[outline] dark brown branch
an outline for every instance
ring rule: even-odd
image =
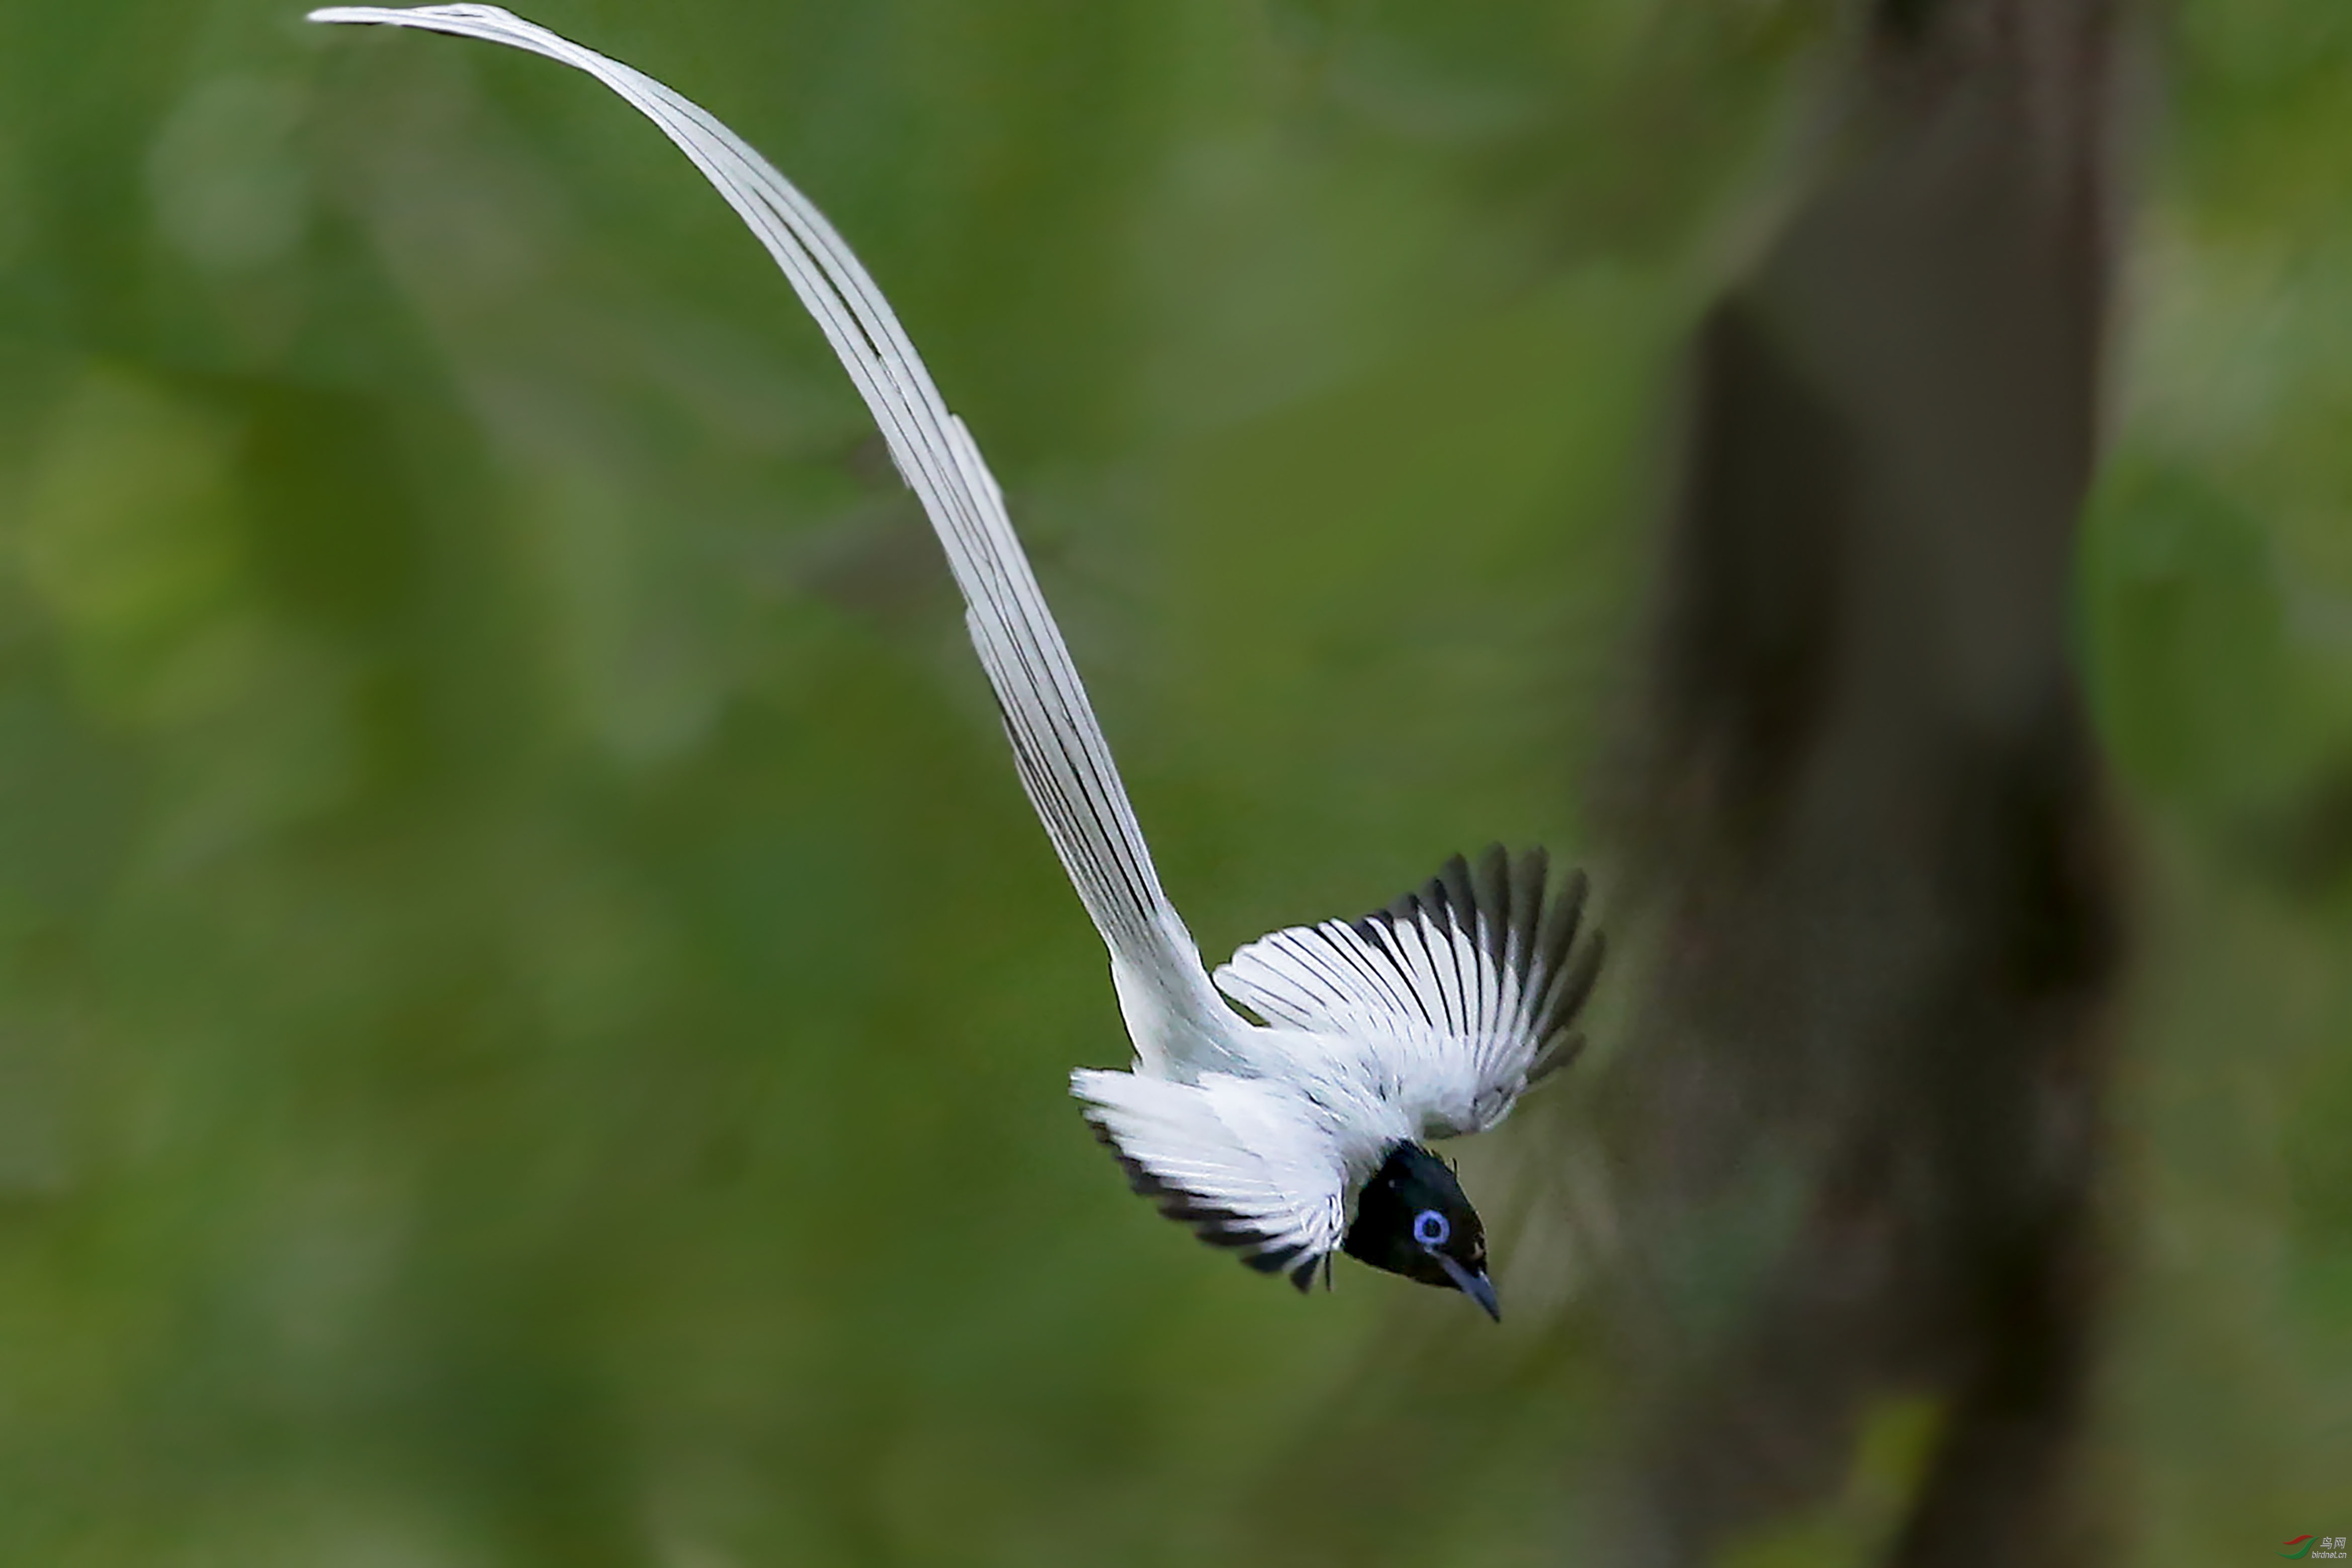
[[[1654,939],[1653,973],[1618,1094],[1636,1209],[1629,1226],[1654,1243],[1642,1317],[1675,1323],[1634,1526],[1637,1561],[1695,1562],[1736,1532],[1835,1494],[1860,1426],[1884,1394],[1926,1394],[1940,1421],[1892,1563],[2019,1565],[2084,1560],[2075,1454],[2094,1361],[2105,1005],[2120,961],[2117,876],[2066,625],[2075,530],[2096,453],[2102,349],[2112,280],[2119,25],[2107,0],[1885,0],[1869,9],[1834,158],[1760,263],[1706,318],[1692,356],[1687,447],[1663,568],[1652,686],[1622,780]],[[1668,1264],[1734,1237],[1755,1251],[1750,1265],[1696,1284]]]

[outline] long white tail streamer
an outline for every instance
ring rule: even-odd
[[[1194,944],[1163,890],[1097,718],[1007,516],[1001,493],[963,423],[950,412],[885,298],[833,226],[806,197],[758,153],[707,111],[642,73],[492,5],[453,5],[409,8],[338,5],[310,12],[312,22],[391,25],[461,36],[534,52],[593,76],[649,119],[689,158],[761,242],[814,317],[877,419],[897,467],[929,517],[966,604],[969,632],[1002,709],[1022,781],[1077,893],[1109,949],[1136,1046],[1147,1067],[1165,1072],[1170,1026],[1197,1048],[1231,1028],[1234,1019],[1210,988]]]

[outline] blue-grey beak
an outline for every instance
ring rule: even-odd
[[[1499,1323],[1501,1317],[1498,1296],[1492,1283],[1485,1273],[1473,1273],[1451,1258],[1442,1253],[1433,1253],[1459,1289],[1484,1308],[1493,1320]]]

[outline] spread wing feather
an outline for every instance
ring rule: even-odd
[[[1285,1272],[1302,1291],[1344,1240],[1346,1169],[1339,1142],[1297,1092],[1268,1080],[1209,1072],[1192,1084],[1119,1072],[1083,1070],[1073,1075],[1073,1092],[1085,1102],[1097,1136],[1118,1157],[1136,1191],[1155,1200],[1165,1215],[1191,1226],[1204,1242],[1241,1251],[1244,1262],[1263,1272]]]
[[[1164,1071],[1166,1048],[1205,1050],[1233,1022],[1209,985],[1193,942],[1164,892],[1098,722],[1005,511],[1002,493],[961,421],[950,413],[886,299],[829,222],[788,180],[713,116],[646,75],[491,5],[447,5],[407,9],[341,5],[311,12],[311,21],[393,25],[462,36],[537,53],[592,75],[651,120],[695,164],[761,242],[812,314],[877,419],[898,471],[917,495],[942,545],[967,606],[968,627],[1002,711],[1023,784],[1081,900],[1110,951],[1139,1052],[1148,1066]]]
[[[1369,916],[1279,931],[1241,948],[1213,977],[1223,994],[1276,1026],[1348,1039],[1381,1069],[1440,1134],[1483,1131],[1501,1121],[1524,1089],[1571,1058],[1581,1044],[1571,1026],[1597,976],[1604,945],[1597,931],[1578,942],[1588,884],[1574,869],[1552,886],[1543,849],[1512,858],[1498,846],[1488,848],[1475,869],[1458,855],[1424,885]]]

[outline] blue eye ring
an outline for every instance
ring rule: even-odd
[[[1415,1241],[1427,1248],[1444,1245],[1450,1237],[1450,1225],[1444,1214],[1433,1209],[1424,1209],[1416,1215],[1412,1223],[1412,1235]]]

